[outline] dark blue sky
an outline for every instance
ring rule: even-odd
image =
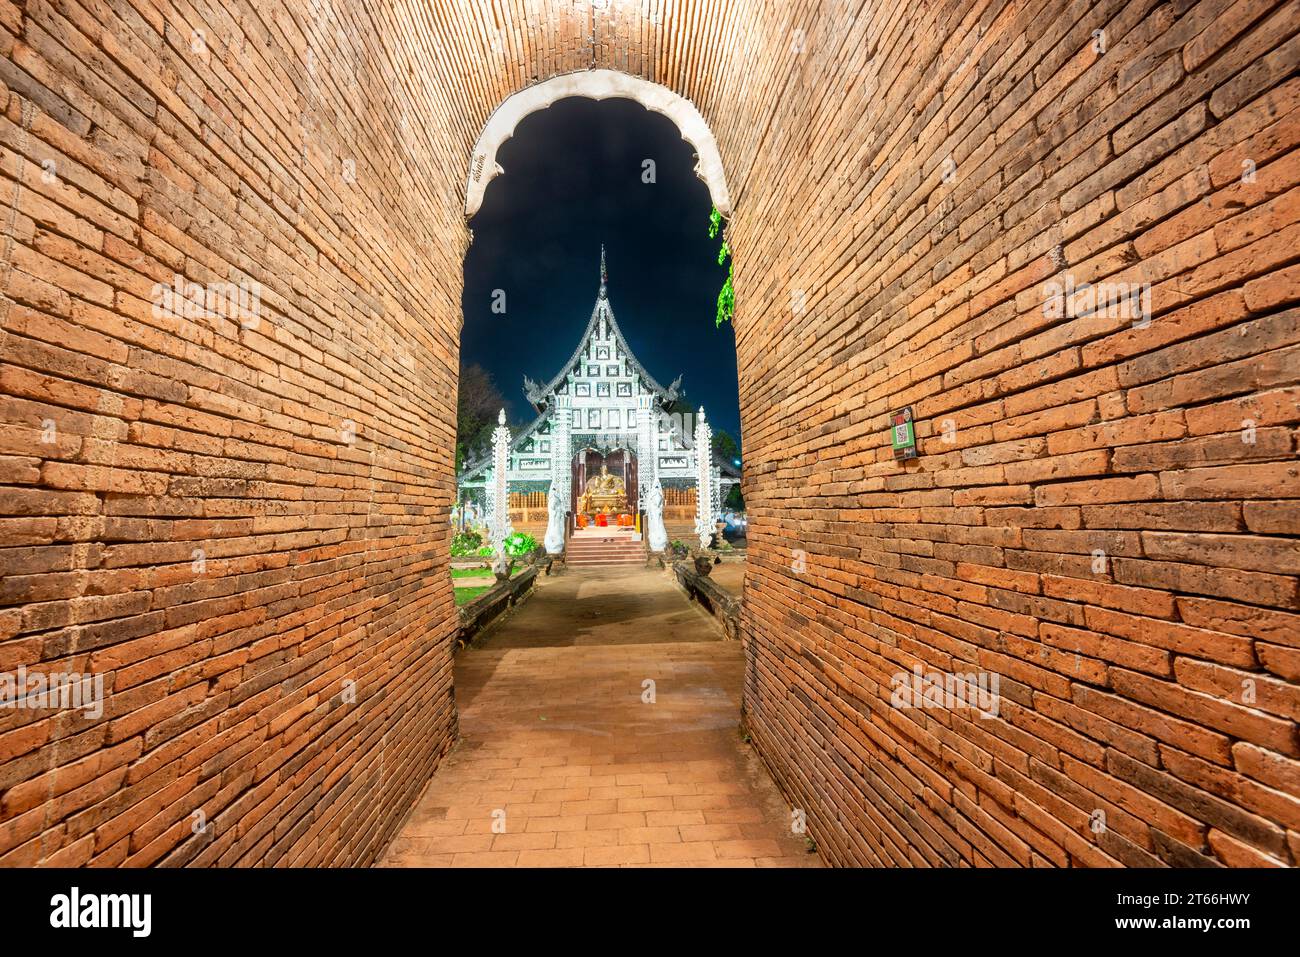
[[[664,387],[682,373],[686,399],[697,407],[703,403],[712,423],[740,439],[734,334],[729,324],[715,329],[716,298],[727,271],[715,261],[721,240],[707,237],[711,203],[706,185],[693,174],[694,152],[671,121],[628,100],[593,101],[574,97],[526,117],[497,154],[504,172],[489,184],[482,207],[470,223],[474,238],[465,262],[463,364],[479,363],[492,373],[507,402],[512,421],[528,422],[534,414],[521,392],[523,375],[547,382],[570,357],[588,320],[598,291],[600,245],[606,246],[610,303],[633,352]],[[492,313],[493,290],[505,292],[506,314]],[[655,160],[655,183],[641,181],[646,159]]]

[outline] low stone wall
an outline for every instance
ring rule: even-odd
[[[539,569],[533,566],[505,581],[499,582],[486,592],[458,609],[460,622],[457,638],[459,648],[466,646],[488,626],[531,595]]]
[[[739,618],[741,599],[697,571],[692,560],[674,562],[671,569],[675,580],[688,596],[699,603],[717,619],[729,639],[739,639]]]

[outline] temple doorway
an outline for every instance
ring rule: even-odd
[[[576,527],[635,527],[638,510],[637,458],[635,454],[625,448],[603,451],[584,447],[573,456],[570,506]]]

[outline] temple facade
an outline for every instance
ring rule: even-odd
[[[662,489],[693,486],[705,490],[697,496],[698,526],[712,526],[731,487],[741,480],[738,470],[712,454],[703,411],[675,411],[679,406],[681,376],[665,389],[634,356],[617,322],[609,297],[604,251],[602,247],[600,285],[590,319],[570,358],[547,383],[538,383],[525,376],[523,390],[537,414],[533,421],[509,441],[504,480],[498,476],[491,452],[467,463],[457,480],[460,502],[490,525],[499,498],[514,492],[546,492],[553,517],[548,529],[548,549],[553,550],[557,511],[567,526],[627,522],[662,503]],[[702,459],[699,438],[706,439]]]

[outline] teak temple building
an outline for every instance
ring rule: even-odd
[[[721,503],[741,476],[731,463],[710,454],[701,462],[699,439],[710,435],[702,407],[698,412],[680,411],[680,376],[666,388],[635,358],[617,322],[609,297],[604,251],[602,247],[600,286],[590,319],[570,359],[546,384],[525,377],[523,391],[538,414],[508,445],[505,486],[496,480],[492,450],[468,462],[457,479],[460,502],[482,506],[490,517],[499,493],[557,491],[570,519],[578,523],[643,511],[657,482],[660,488],[706,488],[697,498],[698,521],[711,526],[721,513]]]

